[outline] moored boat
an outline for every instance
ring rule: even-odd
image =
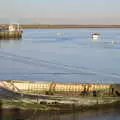
[[[99,39],[100,35],[99,33],[92,33],[92,40],[98,40]]]
[[[9,38],[7,39],[12,38],[18,38],[18,39],[22,37],[23,29],[22,31],[19,25],[20,24],[11,24],[11,26],[10,24],[8,28],[6,28],[2,27],[0,30],[0,39]]]

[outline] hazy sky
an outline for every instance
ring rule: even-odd
[[[67,24],[65,23],[72,24],[120,24],[120,0],[0,0],[0,23],[3,22],[8,21],[13,22],[11,21],[17,22],[19,19],[19,22],[30,23],[40,23],[59,24]]]

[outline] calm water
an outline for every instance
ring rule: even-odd
[[[50,81],[55,80],[53,81],[72,82],[86,82],[109,83],[120,83],[120,44],[112,44],[112,40],[116,40],[120,41],[120,29],[25,29],[22,40],[1,40],[0,43],[0,79],[8,79],[41,80]],[[67,119],[72,120],[120,120],[120,114],[119,116],[120,111],[117,109],[113,110],[107,110],[106,112],[98,111],[94,111],[93,113],[89,112],[84,114],[72,113],[74,114],[56,116],[56,113],[51,120],[56,120],[54,119],[63,120]],[[100,32],[101,36],[100,40],[96,41],[92,41],[90,37],[90,32]],[[50,120],[50,116],[43,115],[45,120],[49,119]],[[39,120],[38,117],[35,120]]]
[[[120,120],[120,110],[112,109],[108,109],[110,110],[104,110],[90,111],[79,113],[66,114],[62,115],[64,114],[54,113],[40,114],[38,115],[39,114],[34,114],[33,116],[28,119],[30,120],[34,120],[32,119],[37,120]]]
[[[24,111],[20,111],[16,109],[10,111],[6,111],[2,112],[1,116],[0,116],[1,118],[0,119],[3,120],[18,120],[18,117],[21,120],[120,120],[120,110],[112,108],[111,108],[107,110],[94,110],[83,112],[72,113],[68,113],[62,114],[58,112],[46,112]]]
[[[116,40],[120,41],[120,29],[89,29],[84,29],[25,29],[22,40],[1,40],[0,43],[0,79],[20,79],[39,80],[43,80],[50,81],[50,80],[66,82],[86,82],[111,83],[115,82],[120,83],[119,78],[120,80],[120,64],[119,66],[120,58],[120,44],[112,44],[112,40]],[[91,32],[98,32],[102,35],[99,41],[92,41],[90,37]]]

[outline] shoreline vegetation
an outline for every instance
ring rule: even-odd
[[[43,116],[48,114],[54,114],[58,115],[75,113],[79,112],[80,113],[90,111],[88,112],[92,111],[109,109],[113,108],[114,109],[118,108],[119,110],[120,104],[120,99],[115,97],[113,97],[107,98],[107,101],[106,100],[106,98],[102,98],[102,99],[104,102],[99,102],[101,101],[101,98],[97,97],[92,98],[86,97],[80,98],[83,99],[84,99],[86,103],[84,104],[80,103],[78,104],[74,101],[72,104],[64,103],[55,102],[51,104],[49,102],[49,104],[43,100],[42,102],[39,102],[35,99],[21,98],[23,99],[12,99],[14,98],[4,99],[2,97],[0,104],[1,102],[0,109],[1,119],[6,119],[4,120],[12,118],[12,120],[16,120],[16,118],[24,119],[34,117],[37,115],[43,115]],[[87,104],[86,100],[89,101],[95,101],[95,103],[91,105],[89,104]],[[78,100],[80,101],[82,100]],[[105,104],[105,100],[106,102]],[[7,118],[6,117],[7,115]]]
[[[29,110],[46,111],[58,111],[64,113],[62,112],[70,113],[68,112],[82,111],[80,112],[85,111],[95,109],[107,108],[120,107],[120,98],[118,97],[87,97],[82,97],[78,98],[72,98],[74,99],[67,98],[70,100],[61,100],[63,99],[57,100],[43,100],[41,99],[39,100],[35,98],[33,99],[25,98],[21,98],[15,99],[17,98],[2,99],[0,100],[0,104],[1,104],[0,108],[5,109],[10,109],[17,108],[23,110]]]
[[[120,108],[120,98],[118,97],[90,97],[84,96],[86,97],[81,97],[77,98],[75,96],[71,101],[69,97],[66,103],[65,101],[60,99],[60,100],[56,101],[58,100],[51,101],[49,100],[39,99],[39,100],[35,98],[33,99],[28,98],[24,97],[20,98],[1,98],[0,101],[0,112],[2,119],[4,118],[5,120],[8,119],[12,118],[12,120],[20,119],[24,119],[34,117],[37,115],[43,115],[54,114],[58,115],[75,113],[95,111],[109,109],[114,108],[112,109]],[[6,116],[10,116],[7,119],[6,117]],[[77,101],[74,99],[78,99]]]
[[[54,25],[48,24],[20,24],[20,25],[24,30],[24,28],[27,29],[41,28],[47,28],[45,29],[50,28],[62,28],[60,29],[65,28],[120,28],[120,25],[71,25],[73,24],[69,25],[64,25],[52,24]],[[0,27],[3,27],[4,25],[5,28],[9,26],[9,24],[0,24]]]
[[[28,119],[33,120],[33,119],[38,117],[42,119],[43,118],[48,118],[48,115],[52,114],[50,115],[52,116],[56,115],[58,116],[68,114],[81,113],[87,113],[87,112],[91,113],[93,111],[98,111],[110,109],[119,109],[120,105],[120,101],[117,101],[112,103],[104,104],[100,104],[92,106],[83,106],[85,105],[78,106],[65,104],[58,105],[60,104],[52,105],[40,104],[36,103],[32,103],[24,102],[20,100],[4,100],[4,103],[2,109],[0,109],[0,119],[3,120],[14,120],[18,119],[23,120]]]

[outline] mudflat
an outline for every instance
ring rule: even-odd
[[[93,24],[87,25],[71,25],[73,24],[69,25],[65,25],[53,24],[54,25],[48,24],[21,24],[21,27],[24,28],[120,28],[120,25],[91,25]],[[5,24],[4,26],[5,28],[8,27],[9,24]],[[3,27],[3,24],[0,24],[0,27]]]

